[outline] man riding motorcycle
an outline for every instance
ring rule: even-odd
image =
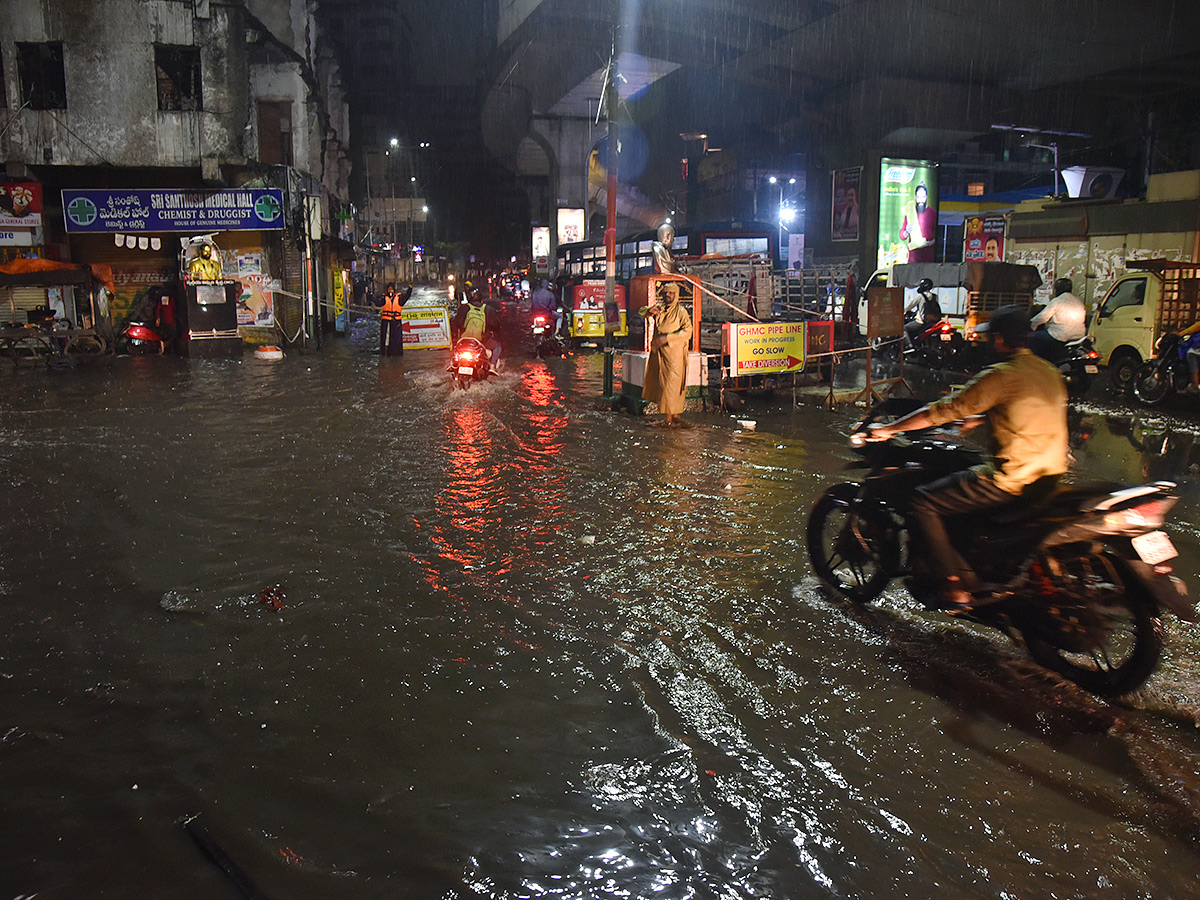
[[[1068,278],[1059,278],[1054,281],[1054,297],[1044,308],[1031,319],[1031,327],[1035,329],[1029,340],[1029,347],[1036,355],[1053,362],[1061,357],[1067,345],[1083,338],[1087,332],[1087,310],[1082,301],[1072,293],[1074,283]]]
[[[905,308],[905,315],[914,312],[918,312],[913,321],[907,322],[904,327],[907,345],[911,347],[915,346],[918,338],[925,330],[942,318],[942,311],[936,294],[933,290],[933,283],[931,279],[925,278],[920,280],[917,286],[917,297]]]
[[[494,329],[481,293],[478,288],[471,287],[468,292],[464,316],[459,333],[459,338],[471,338],[483,344],[489,351],[492,369],[499,372],[501,346],[494,334]]]
[[[920,487],[912,508],[928,552],[930,567],[949,605],[968,610],[976,600],[973,594],[987,590],[951,543],[945,517],[995,509],[1022,499],[1035,500],[1050,493],[1068,466],[1067,387],[1057,368],[1028,350],[1029,320],[1027,311],[1016,305],[997,308],[987,323],[975,329],[988,335],[990,348],[1001,359],[975,376],[964,388],[891,423],[870,425],[869,440],[885,440],[900,432],[925,429],[961,419],[971,428],[985,418],[991,427],[991,463],[955,474]]]
[[[557,298],[551,288],[548,280],[543,279],[538,287],[533,293],[531,299],[531,312],[535,315],[540,312],[553,317],[555,321],[554,333],[558,334],[561,330],[562,314]]]

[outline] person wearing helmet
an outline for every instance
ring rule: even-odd
[[[904,327],[907,347],[915,346],[917,338],[930,326],[942,319],[942,311],[931,279],[923,278],[918,283],[916,296],[905,309],[906,320],[911,312],[916,316],[912,321],[907,321]]]
[[[1037,355],[1052,362],[1061,357],[1067,344],[1082,339],[1087,333],[1087,310],[1082,301],[1072,293],[1073,285],[1069,278],[1059,278],[1053,283],[1054,296],[1044,308],[1031,319],[1030,325],[1035,331],[1030,335],[1029,347]]]
[[[652,245],[653,258],[656,272],[663,274],[672,274],[676,272],[676,265],[672,253],[672,248],[675,236],[675,228],[668,222],[664,222],[657,230],[657,238]]]
[[[493,325],[479,288],[469,287],[467,297],[463,309],[459,338],[471,338],[481,343],[488,349],[493,369],[499,370],[501,346],[495,337]]]
[[[541,313],[551,316],[555,319],[555,335],[560,331],[562,319],[562,315],[559,305],[558,299],[551,288],[550,283],[547,279],[543,279],[536,290],[531,295],[531,313],[535,315]]]

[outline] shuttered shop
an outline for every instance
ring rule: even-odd
[[[119,322],[132,311],[139,296],[149,287],[162,284],[178,277],[179,236],[168,234],[147,236],[147,249],[116,247],[113,235],[81,234],[71,236],[72,258],[79,262],[108,264],[112,269],[116,294],[110,308],[114,321]],[[149,237],[160,237],[160,248],[156,250],[149,246]]]

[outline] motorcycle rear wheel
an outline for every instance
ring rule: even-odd
[[[468,389],[472,380],[470,376],[466,376],[456,373],[453,376],[454,383],[459,389],[464,391]]]
[[[1125,592],[1108,594],[1098,612],[1106,619],[1107,631],[1101,645],[1087,652],[1072,652],[1056,646],[1032,631],[1023,631],[1029,653],[1038,664],[1058,673],[1093,694],[1107,698],[1116,698],[1134,691],[1144,683],[1157,667],[1162,647],[1162,632],[1153,600],[1144,589],[1134,581],[1127,579]]]
[[[1155,361],[1148,361],[1140,366],[1136,371],[1131,381],[1133,393],[1136,399],[1147,405],[1154,406],[1161,404],[1173,391],[1173,381],[1169,374]]]
[[[829,488],[814,505],[806,530],[807,548],[813,568],[824,583],[855,603],[867,603],[878,597],[899,567],[901,554],[900,540],[901,526],[886,508],[869,500],[856,500],[860,488],[858,484],[844,483]]]

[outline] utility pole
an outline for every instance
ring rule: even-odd
[[[605,87],[608,149],[607,200],[605,240],[606,254],[605,303],[606,314],[615,304],[616,255],[615,251],[616,239],[617,147],[618,136],[616,119],[618,107],[615,70],[617,60],[615,34],[606,77]]]

